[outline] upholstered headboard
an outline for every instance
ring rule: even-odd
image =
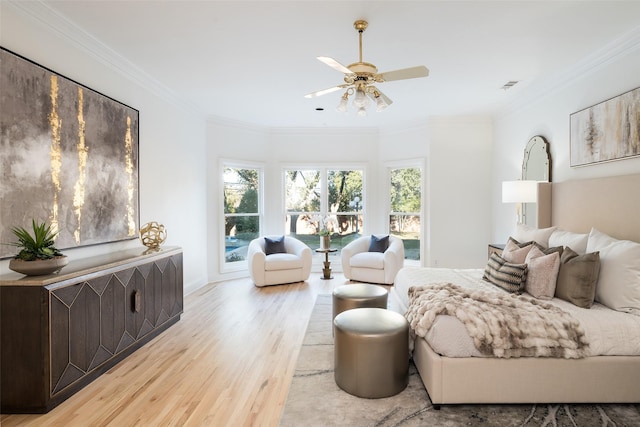
[[[542,184],[538,187],[541,198],[540,206],[538,210],[538,222],[540,229],[549,224],[567,230],[582,233],[588,233],[593,226],[612,237],[640,242],[640,174],[618,176],[580,180],[572,180],[549,184]]]

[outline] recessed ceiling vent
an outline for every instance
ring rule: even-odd
[[[516,85],[519,81],[508,81],[508,82],[504,84],[501,88],[501,89],[506,91],[507,90],[511,88]]]

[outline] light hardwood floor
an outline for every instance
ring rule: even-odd
[[[306,327],[317,294],[328,293],[347,282],[342,274],[334,274],[333,280],[320,280],[321,274],[312,272],[310,279],[305,283],[257,288],[248,278],[208,285],[185,297],[184,314],[179,322],[47,414],[41,415],[1,415],[0,422],[3,427],[22,426],[277,426],[287,394]]]

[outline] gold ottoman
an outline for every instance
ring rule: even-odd
[[[378,308],[387,309],[388,293],[386,289],[380,286],[368,284],[349,284],[334,289],[333,294],[333,318],[344,311],[356,308]]]
[[[336,316],[334,320],[334,372],[336,384],[347,393],[363,398],[380,398],[392,396],[404,390],[408,383],[409,355],[409,325],[404,316],[389,310],[378,308],[358,308],[345,311]]]

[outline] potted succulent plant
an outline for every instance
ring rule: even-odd
[[[11,230],[18,240],[10,245],[20,248],[20,252],[10,261],[9,268],[14,271],[27,275],[41,275],[50,274],[59,270],[69,263],[67,257],[60,252],[54,245],[57,232],[51,231],[51,225],[47,225],[46,222],[38,223],[32,219],[33,236],[27,229],[20,227],[15,227]]]

